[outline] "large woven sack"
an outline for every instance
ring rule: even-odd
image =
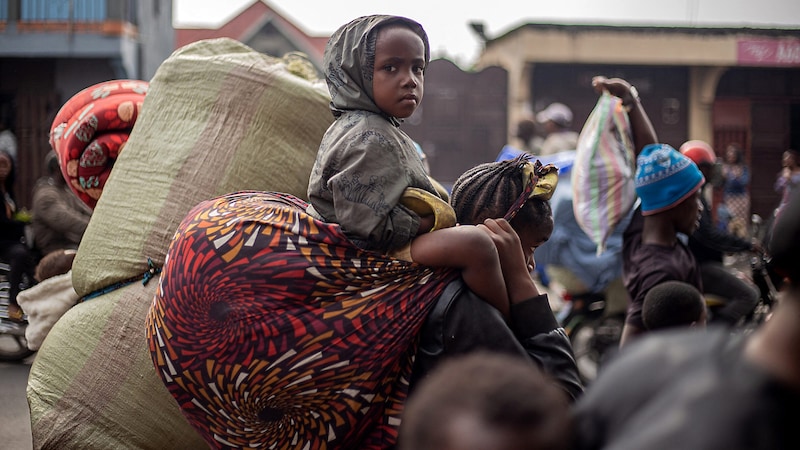
[[[152,80],[139,117],[105,185],[74,262],[73,281],[76,292],[82,296],[143,274],[148,268],[148,257],[160,268],[173,233],[189,209],[203,200],[234,191],[245,189],[286,192],[306,199],[307,183],[321,137],[333,119],[329,106],[329,94],[323,81],[306,79],[289,71],[301,66],[261,54],[234,40],[224,38],[198,42],[179,49],[161,65]]]
[[[311,81],[297,74],[304,67],[291,58],[286,62],[256,52],[230,38],[197,42],[175,52],[157,71],[133,131],[105,185],[73,265],[73,284],[78,295],[102,294],[71,309],[49,332],[30,371],[28,397],[34,443],[36,449],[108,449],[113,448],[164,449],[203,448],[207,447],[185,421],[177,405],[155,373],[145,338],[145,317],[159,280],[153,279],[144,287],[141,280],[151,258],[154,267],[161,267],[172,235],[188,211],[201,201],[222,194],[242,190],[284,191],[305,198],[307,181],[322,136],[333,119],[329,109],[329,95],[322,82]]]
[[[207,447],[204,441],[187,422],[176,403],[156,374],[151,361],[143,329],[143,321],[158,284],[157,277],[145,286],[135,283],[72,308],[56,323],[31,366],[27,391],[34,449],[201,449]]]
[[[619,99],[604,91],[584,125],[579,137],[571,177],[574,215],[578,224],[596,245],[596,252],[599,256],[605,251],[606,243],[618,225],[624,221],[631,209],[636,199],[634,180],[635,168],[635,154],[629,119]]]

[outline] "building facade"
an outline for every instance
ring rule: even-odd
[[[288,53],[297,52],[304,54],[321,75],[323,52],[329,36],[311,36],[294,23],[283,16],[266,2],[261,0],[255,0],[228,21],[217,28],[194,28],[184,27],[176,29],[176,48],[199,40],[226,37],[237,40],[259,52],[276,57],[280,57]]]
[[[18,162],[17,195],[20,205],[29,209],[34,181],[44,174],[44,157],[49,150],[48,135],[52,121],[62,104],[81,89],[103,81],[128,78],[149,80],[159,66],[174,50],[174,30],[172,26],[172,0],[0,0],[0,116],[17,136],[19,151]]]
[[[728,143],[740,143],[745,150],[745,162],[753,169],[750,190],[753,212],[768,218],[779,199],[771,186],[781,168],[781,154],[788,148],[800,148],[800,30],[792,29],[647,27],[578,25],[526,24],[497,37],[488,39],[476,65],[478,69],[494,66],[502,67],[508,71],[508,113],[509,135],[518,120],[527,114],[538,112],[555,100],[567,104],[574,112],[573,128],[579,131],[598,98],[590,86],[592,76],[623,77],[636,86],[652,119],[660,140],[677,148],[688,139],[700,139],[710,142],[720,157]]]

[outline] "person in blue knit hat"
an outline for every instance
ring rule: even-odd
[[[697,193],[704,183],[704,177],[699,169],[693,161],[667,144],[651,144],[644,147],[637,158],[637,168],[635,178],[636,192],[641,201],[642,216],[654,215],[671,209]]]
[[[640,202],[623,237],[623,281],[628,292],[629,304],[619,346],[624,346],[631,338],[644,332],[646,328],[642,319],[642,307],[645,296],[651,288],[663,282],[674,280],[688,283],[702,292],[702,282],[696,260],[684,241],[679,238],[679,234],[690,235],[698,227],[702,208],[699,191],[706,179],[693,161],[669,145],[657,142],[657,136],[650,121],[639,100],[637,91],[626,81],[618,78],[595,77],[592,84],[598,92],[605,90],[622,100],[622,105],[628,112],[637,153],[637,168],[635,178],[635,186]]]

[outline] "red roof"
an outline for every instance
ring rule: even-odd
[[[321,62],[325,46],[330,36],[322,36],[318,37],[310,36],[262,0],[254,0],[252,4],[226,23],[215,29],[191,28],[176,28],[175,44],[177,48],[199,40],[227,37],[241,41],[245,41],[260,29],[268,21],[290,40],[299,50],[304,52],[313,60]]]

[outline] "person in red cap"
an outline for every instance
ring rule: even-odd
[[[711,294],[725,302],[723,306],[715,309],[709,321],[732,326],[753,310],[758,300],[758,289],[740,279],[724,266],[723,257],[725,253],[738,253],[747,251],[760,253],[762,249],[758,242],[744,239],[720,229],[714,225],[710,209],[705,195],[701,195],[700,200],[703,206],[703,210],[698,228],[689,236],[689,246],[700,268],[704,294]],[[714,169],[717,159],[715,153],[709,144],[700,140],[689,140],[680,147],[680,152],[695,162],[707,181],[703,188],[710,185],[709,181],[715,176]]]

